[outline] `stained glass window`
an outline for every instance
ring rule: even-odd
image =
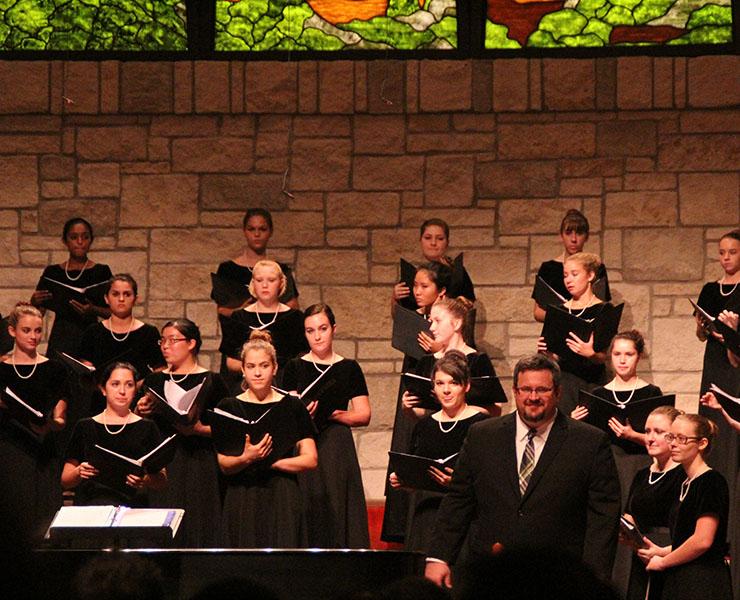
[[[145,51],[181,51],[187,49],[186,12],[184,1],[176,0],[0,0],[0,50]]]
[[[457,47],[457,29],[456,0],[216,0],[216,51],[316,50],[325,51],[350,49],[365,50],[401,50],[452,49]]]
[[[732,42],[733,29],[731,0],[487,0],[485,47],[491,49],[534,47],[540,48],[559,47],[593,47],[635,45],[647,45],[727,44]]]

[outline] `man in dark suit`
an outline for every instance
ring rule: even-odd
[[[426,576],[439,585],[451,585],[450,564],[455,562],[469,529],[471,533],[471,553],[478,554],[510,548],[552,548],[584,560],[604,582],[609,579],[615,552],[620,511],[620,485],[607,434],[593,427],[567,417],[558,411],[560,395],[560,370],[558,365],[542,354],[520,359],[514,370],[515,412],[500,418],[487,420],[471,427],[456,465],[451,484],[438,512],[434,538],[427,559]]]

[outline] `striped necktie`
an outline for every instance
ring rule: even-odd
[[[528,437],[520,465],[519,474],[519,484],[520,492],[523,497],[525,493],[528,485],[534,468],[534,458],[535,454],[534,443],[534,438],[537,433],[537,429],[530,429],[527,435]]]

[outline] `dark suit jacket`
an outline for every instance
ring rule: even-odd
[[[584,559],[604,581],[609,579],[615,552],[620,511],[620,485],[608,437],[604,432],[558,413],[523,498],[519,491],[515,435],[516,429],[515,412],[500,418],[484,421],[471,427],[456,465],[451,484],[438,512],[434,538],[428,555],[454,564],[471,523],[471,549],[473,553],[489,552],[496,543],[511,547],[555,547]]]

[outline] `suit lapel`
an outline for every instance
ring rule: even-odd
[[[505,438],[506,445],[502,454],[505,458],[504,472],[511,474],[509,480],[512,490],[516,497],[520,496],[518,477],[518,460],[516,446],[516,411],[510,415],[511,417],[506,425],[506,434]]]
[[[567,436],[568,431],[566,418],[559,411],[548,436],[547,441],[538,460],[524,495],[522,498],[522,503],[526,501],[538,484],[550,466],[560,450]],[[518,488],[518,475],[517,477],[517,490]]]

